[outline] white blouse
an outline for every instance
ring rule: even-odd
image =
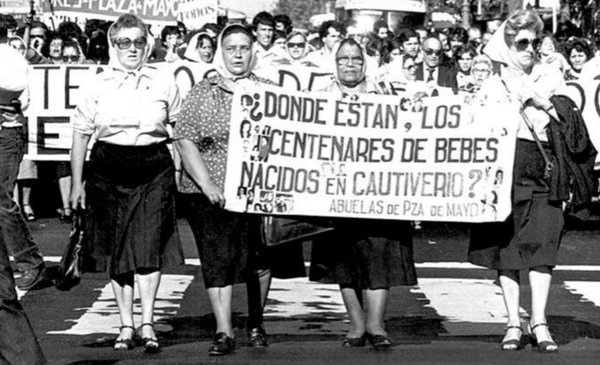
[[[104,71],[96,76],[84,92],[84,97],[78,105],[71,121],[75,130],[85,135],[91,135],[96,133],[96,140],[112,144],[131,146],[144,146],[162,142],[169,138],[172,130],[172,125],[175,121],[180,110],[181,100],[173,75],[152,66],[145,66],[137,71],[129,71],[113,68]]]

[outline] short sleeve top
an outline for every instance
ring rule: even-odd
[[[162,142],[169,139],[173,124],[177,118],[181,105],[181,99],[173,75],[151,66],[144,66],[139,71],[131,72],[114,68],[109,69],[97,75],[84,91],[82,101],[78,104],[72,120],[72,124],[75,130],[85,135],[96,133],[96,140],[112,144],[131,146],[144,146]]]
[[[218,75],[201,81],[192,88],[184,100],[179,119],[174,131],[173,140],[188,139],[196,145],[209,172],[211,179],[219,188],[223,189],[226,175],[227,156],[233,91],[225,84],[222,76]],[[180,191],[184,193],[197,193],[201,192],[198,186],[184,172],[180,186]],[[257,82],[266,83],[271,83],[252,74],[247,79]]]

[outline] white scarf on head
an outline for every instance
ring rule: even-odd
[[[240,24],[231,24],[224,28],[218,37],[216,52],[213,60],[213,64],[218,73],[223,77],[232,81],[247,78],[253,71],[256,65],[256,50],[253,41],[250,46],[251,48],[251,58],[248,69],[241,75],[235,75],[227,69],[223,55],[224,50],[223,45],[223,35],[229,28],[234,27],[240,27]]]

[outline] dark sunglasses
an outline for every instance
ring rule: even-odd
[[[141,37],[134,40],[132,40],[128,38],[123,38],[115,40],[113,40],[113,43],[121,50],[126,50],[130,48],[132,44],[133,44],[136,49],[142,49],[146,46],[147,42],[147,40],[145,37]]]
[[[61,60],[64,62],[72,62],[77,61],[79,57],[75,56],[61,56]]]
[[[533,50],[536,50],[540,44],[541,40],[539,38],[531,39],[524,38],[517,41],[515,41],[515,45],[517,49],[517,50],[522,51],[526,50],[530,45],[532,46]]]
[[[295,42],[288,42],[287,45],[290,48],[305,48],[306,44],[305,42],[293,43]]]
[[[442,53],[442,51],[441,49],[433,50],[435,49],[424,48],[423,50],[425,54],[431,56],[429,55],[434,55],[439,57]]]

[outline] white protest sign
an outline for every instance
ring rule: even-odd
[[[94,75],[102,71],[105,66],[93,65],[39,65],[30,67],[30,82],[29,86],[30,102],[29,106],[25,113],[28,120],[28,141],[26,158],[33,160],[69,160],[69,155],[72,142],[72,127],[70,123],[70,119],[83,96],[82,89]],[[203,64],[185,61],[170,63],[157,63],[152,66],[174,75],[181,96],[183,99],[193,85],[202,80],[213,69]]]
[[[188,29],[198,29],[207,23],[217,23],[218,4],[218,0],[179,0],[177,11],[178,15],[177,19],[183,22]]]
[[[334,93],[289,91],[278,87],[246,82],[236,88],[233,100],[225,189],[226,209],[238,212],[320,216],[470,222],[503,221],[511,212],[511,182],[516,136],[518,109],[511,105],[490,105],[489,109],[467,110],[460,96],[423,99],[406,110],[401,110],[397,96],[367,94],[351,95],[339,100]]]

